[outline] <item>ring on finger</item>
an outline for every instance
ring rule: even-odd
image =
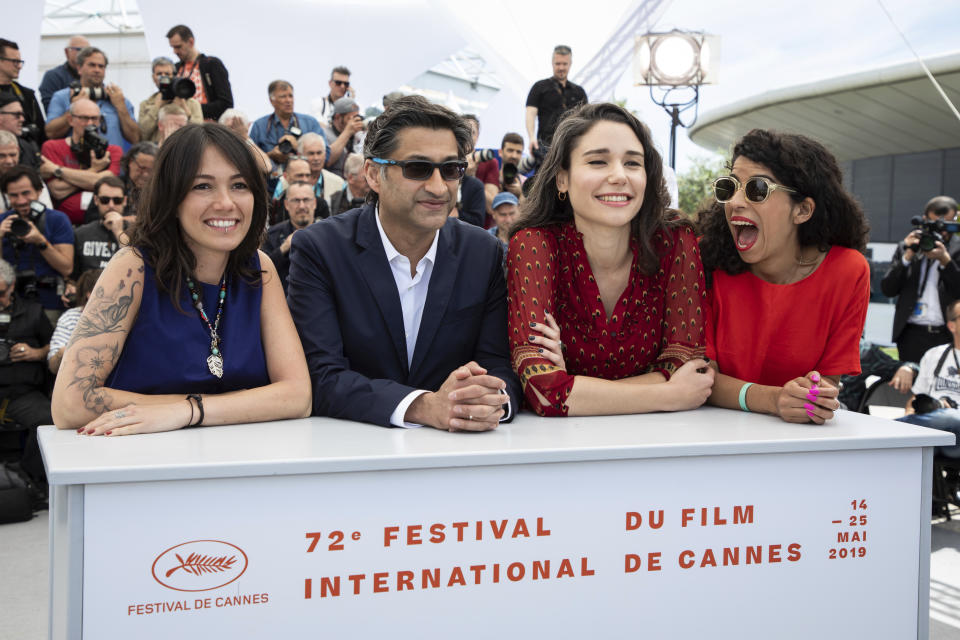
[[[123,410],[118,410],[114,415],[115,418],[120,419],[124,418],[128,414]]]

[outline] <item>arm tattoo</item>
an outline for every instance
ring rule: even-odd
[[[111,410],[112,398],[103,385],[107,377],[116,364],[119,354],[119,344],[104,346],[92,346],[80,348],[76,355],[76,369],[74,378],[69,384],[80,389],[83,399],[85,408],[98,415]]]
[[[68,344],[67,349],[80,339],[93,337],[104,334],[120,332],[122,323],[127,316],[131,305],[134,299],[138,282],[134,282],[127,292],[125,281],[121,279],[114,292],[107,294],[102,286],[98,286],[89,300]]]

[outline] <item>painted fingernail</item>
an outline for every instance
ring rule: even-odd
[[[78,434],[83,432],[84,430],[84,428],[82,426],[80,429],[79,427],[76,431]]]
[[[816,402],[817,398],[816,394],[808,393],[805,398],[811,402]]]
[[[539,354],[540,353],[543,353],[543,349],[541,348],[537,350]]]
[[[808,410],[806,412],[808,416],[811,420],[815,419],[816,416],[815,415],[812,411]]]
[[[529,334],[528,339],[530,342],[534,342],[536,337],[534,335],[530,335]]]
[[[535,328],[537,323],[532,321],[529,324],[530,328]]]
[[[811,374],[810,379],[815,383],[819,383],[821,379],[819,374],[815,372]]]
[[[811,412],[815,411],[815,406],[809,403],[805,403],[804,406],[808,413]]]
[[[111,436],[112,430],[109,430],[105,432],[105,435],[109,436],[110,434]]]

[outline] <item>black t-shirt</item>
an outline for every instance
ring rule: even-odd
[[[17,83],[13,83],[9,85],[0,85],[0,92],[5,93],[9,93],[18,98],[22,106],[25,118],[23,123],[37,125],[39,138],[38,144],[42,144],[45,139],[45,119],[39,103],[36,98],[34,91]]]
[[[112,232],[98,220],[78,227],[75,232],[74,269],[73,276],[77,277],[82,273],[90,269],[105,268],[110,259],[118,251],[119,246]]]
[[[568,80],[565,86],[552,77],[537,82],[532,86],[526,101],[526,106],[536,107],[538,111],[538,125],[537,136],[538,142],[549,144],[561,118],[567,111],[588,101],[584,89]]]

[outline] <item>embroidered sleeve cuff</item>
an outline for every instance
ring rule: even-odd
[[[390,425],[405,428],[413,428],[422,427],[422,424],[407,422],[404,419],[407,410],[414,400],[422,394],[429,393],[425,390],[415,390],[403,398],[391,415],[390,420]]]

